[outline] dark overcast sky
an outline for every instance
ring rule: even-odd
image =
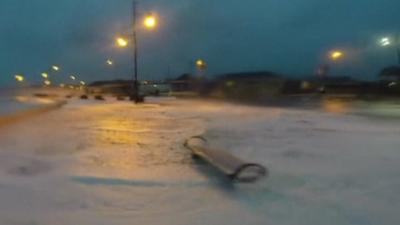
[[[347,51],[347,57],[340,63],[334,66],[336,74],[349,74],[359,78],[372,79],[382,67],[396,62],[394,49],[382,48],[377,45],[377,39],[382,36],[395,34],[399,30],[400,20],[400,0],[289,0],[141,0],[138,9],[143,13],[149,11],[155,11],[161,20],[157,31],[139,30],[140,74],[142,78],[149,79],[164,78],[170,66],[171,75],[176,75],[190,70],[191,64],[196,58],[203,58],[209,63],[209,75],[230,72],[268,70],[293,75],[303,75],[312,74],[318,64],[323,62],[327,51],[337,48]],[[47,70],[51,64],[58,64],[64,69],[60,76],[75,74],[88,81],[99,79],[128,78],[132,67],[131,61],[132,55],[129,49],[117,49],[113,44],[115,35],[129,33],[131,14],[131,0],[0,0],[0,85],[13,84],[13,75],[19,73],[26,75],[29,80],[38,80],[40,72]],[[112,58],[117,62],[113,69],[105,67],[106,58]]]

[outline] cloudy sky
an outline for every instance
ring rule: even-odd
[[[193,63],[198,57],[206,60],[209,66],[208,76],[230,72],[268,70],[295,76],[312,74],[318,65],[327,61],[326,53],[333,49],[343,49],[347,56],[340,62],[332,65],[335,74],[348,74],[358,78],[369,79],[374,78],[380,69],[386,65],[397,63],[394,47],[383,48],[378,46],[377,41],[382,36],[393,35],[400,30],[400,0],[246,0],[141,0],[137,6],[143,17],[148,10],[156,13],[160,21],[158,29],[150,32],[139,27],[140,76],[144,79],[158,79],[176,75],[193,70]],[[8,85],[13,83],[13,74],[23,74],[32,82],[39,80],[40,73],[49,69],[52,64],[60,65],[63,71],[56,76],[61,80],[69,74],[74,74],[87,81],[102,79],[128,78],[132,70],[132,53],[130,49],[119,49],[115,47],[114,40],[117,35],[126,35],[130,33],[131,13],[131,0],[0,0],[0,85]],[[105,61],[110,57],[117,63],[111,68],[106,66]]]

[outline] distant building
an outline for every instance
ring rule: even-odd
[[[211,95],[216,97],[223,98],[242,99],[255,101],[259,100],[275,95],[280,94],[285,79],[278,75],[274,73],[266,71],[262,71],[258,72],[249,72],[235,73],[225,74],[218,77],[215,82]]]
[[[351,95],[356,96],[366,92],[366,90],[370,87],[369,83],[362,81],[356,80],[346,76],[338,76],[334,77],[326,77],[323,79],[319,80],[319,86],[323,87],[323,92],[328,94],[345,95]]]
[[[105,94],[117,96],[128,96],[132,93],[134,89],[132,80],[112,80],[110,81],[101,81],[93,82],[92,84],[88,85],[87,90],[88,94]],[[139,90],[140,94],[144,96],[155,95],[155,96],[164,95],[169,95],[170,89],[170,85],[164,82],[148,81],[143,81],[140,83]]]
[[[390,66],[385,68],[380,72],[379,76],[382,81],[394,82],[400,81],[400,66]]]
[[[346,76],[330,76],[328,77],[313,77],[305,78],[301,80],[293,80],[291,79],[286,81],[283,90],[282,88],[282,93],[287,95],[310,94],[314,94],[318,93],[325,94],[343,96],[343,95],[352,96],[361,95],[359,94],[367,93],[369,89],[375,88],[371,83],[363,81],[356,80]]]
[[[197,85],[199,82],[199,78],[187,73],[180,76],[175,79],[169,81],[169,83],[173,92],[184,92],[193,91],[195,90]]]
[[[88,84],[87,90],[88,94],[109,94],[119,96],[128,96],[132,93],[133,89],[133,81],[129,80],[113,80],[109,81],[98,81],[94,82],[89,85]]]
[[[386,94],[392,94],[399,95],[400,93],[400,66],[392,66],[384,68],[379,75],[381,82],[381,90]]]

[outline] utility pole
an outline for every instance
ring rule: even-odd
[[[136,103],[140,102],[139,90],[138,71],[138,53],[137,34],[136,26],[137,18],[137,2],[134,0],[133,1],[133,32],[132,34],[133,36],[134,64],[133,85],[133,91],[131,96],[130,99]]]

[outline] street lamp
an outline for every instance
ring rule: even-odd
[[[332,64],[337,61],[341,59],[345,56],[345,53],[343,51],[339,50],[331,50],[333,51],[329,51],[327,55],[328,59],[324,59],[324,61],[318,68],[316,72],[317,76],[322,77],[324,77],[328,75]]]
[[[398,62],[400,65],[400,44],[399,37],[398,35],[394,38],[387,37],[383,37],[379,40],[379,44],[383,47],[395,46]]]
[[[72,76],[71,74],[70,79],[74,81],[76,80],[76,77],[73,75]]]
[[[196,61],[196,65],[199,67],[203,66],[205,63],[203,60],[200,59]]]
[[[199,70],[203,70],[206,69],[207,65],[207,64],[204,60],[200,59],[199,58],[196,62],[196,65]]]
[[[386,47],[392,44],[392,42],[390,38],[388,37],[384,37],[379,40],[379,44],[383,47]]]
[[[135,104],[143,100],[141,98],[140,100],[139,91],[139,84],[140,86],[138,79],[138,50],[137,29],[137,1],[133,0],[133,22],[132,43],[134,54],[134,64],[133,85],[133,92],[131,96],[130,95],[130,99],[135,101]],[[149,29],[153,29],[156,26],[157,22],[156,18],[151,14],[149,14],[145,17],[144,22],[144,26]]]
[[[116,39],[116,43],[118,47],[123,48],[127,47],[128,43],[128,42],[125,38],[119,37]]]
[[[110,59],[109,59],[105,62],[110,66],[111,66],[115,63]]]
[[[54,71],[59,71],[60,69],[60,67],[55,65],[53,65],[52,68]]]
[[[133,47],[134,63],[134,71],[132,79],[133,80],[133,84],[132,88],[133,90],[130,99],[135,101],[137,103],[143,100],[139,98],[139,92],[138,69],[138,52],[137,29],[137,1],[133,0],[133,25],[131,45]],[[150,13],[146,15],[144,19],[143,24],[147,29],[151,29],[155,28],[157,24],[157,20],[155,16]],[[120,48],[126,48],[128,45],[128,40],[122,37],[117,37],[116,40],[116,45]],[[114,63],[110,60],[111,61],[107,61],[107,64],[111,66]]]
[[[157,21],[155,17],[156,16],[151,15],[153,14],[149,14],[145,17],[144,22],[144,26],[149,29],[151,29],[155,28],[156,24],[157,26]]]
[[[22,75],[16,75],[14,76],[17,82],[24,82],[25,81],[25,77]]]
[[[330,58],[334,61],[336,61],[344,57],[344,53],[342,51],[336,50],[335,51],[331,51],[330,56]]]
[[[48,79],[49,77],[48,73],[44,73],[46,72],[42,73],[41,75],[44,79]]]

